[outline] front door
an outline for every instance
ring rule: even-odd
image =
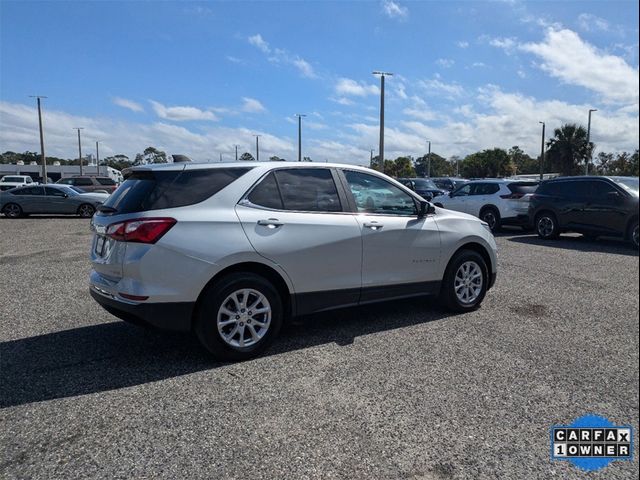
[[[354,198],[357,211],[356,218],[362,229],[362,286],[361,303],[386,298],[410,296],[416,294],[432,293],[438,286],[439,281],[438,268],[440,257],[440,235],[432,215],[418,218],[418,203],[409,193],[378,176],[359,171],[343,170],[345,180]]]
[[[358,303],[361,284],[362,243],[360,226],[351,213],[346,211],[335,184],[334,173],[330,168],[285,168],[269,172],[235,208],[247,236],[257,253],[280,266],[290,278],[295,289],[299,313],[318,311],[336,304],[348,305]]]

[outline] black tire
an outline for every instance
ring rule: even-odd
[[[274,286],[266,279],[256,274],[239,272],[228,275],[206,288],[202,295],[196,314],[194,329],[198,338],[202,344],[216,359],[224,361],[241,361],[255,357],[265,350],[277,336],[282,325],[283,317],[282,299]],[[227,334],[231,333],[234,327],[242,325],[242,329],[235,333],[229,341],[223,339],[218,327],[218,315],[227,315],[220,312],[221,308],[230,306],[228,302],[223,304],[233,293],[243,289],[255,291],[265,297],[271,310],[270,323],[260,339],[248,346],[233,345],[229,342],[239,343],[240,336],[251,327],[250,333],[256,331],[256,320],[266,323],[267,314],[258,314],[247,319],[245,315],[228,326]],[[234,320],[228,315],[224,321],[233,321],[241,315],[236,316]],[[253,294],[248,298],[255,300],[258,296]],[[243,310],[242,314],[247,315],[252,312]],[[253,319],[254,325],[248,326]],[[222,326],[224,332],[227,326]]]
[[[77,212],[80,217],[85,218],[90,218],[94,215],[95,211],[95,207],[89,204],[83,204],[78,207],[78,211]]]
[[[639,231],[639,224],[638,220],[634,220],[629,227],[628,234],[628,238],[634,248],[637,249],[639,248],[639,237],[638,239]]]
[[[480,219],[488,224],[492,232],[496,232],[500,230],[501,224],[501,220],[499,211],[493,207],[486,207],[481,210],[480,215]]]
[[[465,312],[474,310],[478,308],[485,297],[489,282],[489,276],[488,267],[483,257],[477,252],[470,250],[461,250],[451,259],[445,273],[440,293],[440,301],[447,309],[457,312]],[[471,262],[477,265],[482,277],[482,282],[479,293],[471,302],[463,302],[456,293],[456,277],[460,268],[467,262]]]
[[[18,204],[13,203],[9,203],[4,206],[2,211],[5,216],[13,219],[23,217],[24,213],[22,209]]]
[[[546,211],[536,214],[534,225],[535,230],[539,237],[546,240],[549,239],[555,239],[559,237],[560,232],[556,216],[553,213]]]

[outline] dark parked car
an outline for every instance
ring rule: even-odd
[[[615,236],[622,237],[630,241],[638,248],[638,210],[639,204],[638,195],[638,177],[562,177],[541,183],[536,192],[531,196],[529,206],[529,218],[539,236],[544,239],[557,238],[561,232],[571,231],[578,232],[590,237],[605,236]]]
[[[460,178],[454,177],[436,177],[431,179],[435,184],[439,188],[443,190],[452,191],[462,185],[469,182],[468,180]]]
[[[430,201],[434,198],[447,192],[446,191],[437,187],[431,179],[425,178],[398,178],[397,180],[404,185],[413,190],[425,199]]]
[[[73,214],[88,218],[92,217],[96,210],[110,195],[103,193],[87,193],[75,187],[63,185],[48,184],[24,187],[18,187],[5,192],[0,192],[0,211],[9,218],[18,218],[30,214]]]
[[[112,193],[116,190],[118,185],[112,178],[100,176],[75,176],[63,178],[57,181],[56,184],[68,185],[80,188],[87,192],[101,192]]]

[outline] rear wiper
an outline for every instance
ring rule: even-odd
[[[103,205],[99,205],[97,208],[98,211],[104,213],[116,213],[117,211],[118,210],[112,207]]]

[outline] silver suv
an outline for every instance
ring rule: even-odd
[[[91,251],[90,295],[108,311],[123,320],[174,330],[194,331],[204,346],[218,359],[241,360],[257,355],[274,340],[284,320],[296,316],[348,306],[422,295],[439,295],[443,303],[452,310],[465,312],[477,308],[496,279],[496,244],[487,224],[469,215],[434,207],[398,182],[373,170],[348,165],[299,162],[294,164],[249,162],[228,164],[171,164],[135,167],[126,171],[125,181],[98,210],[91,223],[94,234]]]

